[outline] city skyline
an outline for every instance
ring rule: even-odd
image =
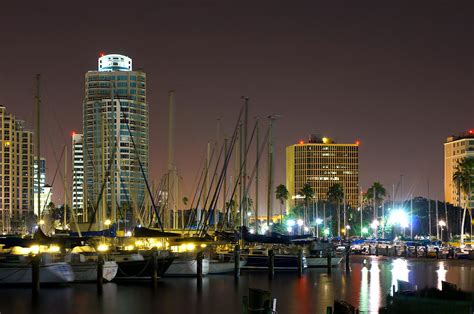
[[[119,39],[130,32],[123,28],[120,36],[112,33],[109,25],[95,34],[89,31],[100,22],[92,17],[83,30],[76,27],[77,16],[85,16],[87,9],[77,8],[76,19],[64,21],[67,15],[55,15],[55,8],[44,12],[48,18],[35,30],[19,25],[24,18],[38,19],[33,10],[20,14],[20,8],[11,3],[14,21],[9,17],[0,23],[7,32],[1,35],[6,48],[0,52],[2,71],[0,81],[5,88],[0,98],[0,102],[33,130],[34,74],[42,73],[43,124],[42,153],[51,164],[55,160],[49,142],[53,142],[54,150],[59,157],[62,145],[70,143],[70,131],[82,132],[83,72],[96,67],[98,52],[119,53],[129,56],[147,72],[150,113],[150,178],[157,180],[167,169],[167,90],[176,89],[176,163],[185,180],[185,194],[191,194],[193,179],[198,171],[200,156],[204,155],[206,142],[214,136],[218,117],[226,125],[232,125],[242,103],[239,96],[250,96],[250,114],[265,117],[270,114],[281,114],[276,127],[276,185],[285,182],[284,148],[306,138],[314,131],[334,138],[340,142],[360,141],[360,181],[364,191],[374,181],[381,181],[389,191],[403,177],[403,193],[427,196],[427,183],[429,179],[431,198],[443,199],[443,143],[446,137],[473,128],[471,99],[473,43],[468,40],[473,28],[466,7],[448,7],[431,2],[427,12],[421,4],[403,7],[413,14],[398,17],[399,9],[372,5],[370,9],[358,7],[340,7],[336,4],[305,4],[300,7],[284,7],[275,3],[272,7],[255,6],[245,3],[235,9],[235,16],[246,17],[245,23],[234,20],[227,22],[223,19],[229,12],[219,5],[208,2],[205,18],[201,7],[186,7],[183,16],[177,16],[170,4],[148,8],[140,25],[145,37],[176,18],[175,26],[144,43],[132,38],[125,43]],[[53,31],[53,21],[62,20],[72,39],[57,40],[56,34],[42,39],[47,44],[36,47],[35,32]],[[334,16],[336,11],[347,22],[343,27],[324,15]],[[63,194],[59,180],[54,186],[56,202]],[[363,16],[365,21],[352,28],[347,26],[358,21]],[[246,38],[228,35],[237,34],[240,26]],[[49,178],[55,168],[52,164],[48,169]],[[195,29],[192,37],[185,31]],[[311,9],[311,16],[302,9]],[[228,136],[231,127],[225,127]],[[22,63],[28,66],[17,69]]]

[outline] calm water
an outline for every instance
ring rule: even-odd
[[[159,281],[157,288],[153,290],[148,283],[130,284],[109,283],[104,285],[103,296],[97,296],[95,284],[76,284],[58,288],[42,287],[40,299],[37,303],[32,303],[30,288],[0,288],[0,314],[19,313],[196,313],[242,313],[242,296],[247,295],[249,287],[271,290],[273,297],[277,298],[278,313],[325,313],[326,307],[331,304],[335,298],[347,301],[360,309],[362,313],[368,312],[376,313],[379,307],[384,305],[386,296],[391,290],[391,286],[399,279],[411,282],[422,288],[426,286],[440,287],[442,279],[454,283],[464,290],[474,290],[474,261],[449,261],[389,259],[382,257],[353,257],[351,261],[351,273],[346,275],[343,264],[328,276],[325,269],[307,269],[302,279],[293,273],[276,273],[273,280],[269,281],[266,273],[243,273],[237,285],[232,275],[210,276],[204,279],[200,289],[196,283],[196,279],[176,278],[166,278]]]

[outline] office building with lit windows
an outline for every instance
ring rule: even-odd
[[[26,130],[24,126],[24,122],[15,118],[11,113],[8,113],[5,107],[0,107],[0,204],[0,230],[5,233],[25,231],[25,220],[28,214],[33,214],[33,192],[34,188],[33,183],[34,173],[33,175],[34,163],[33,132]]]
[[[149,133],[148,106],[146,98],[146,73],[140,70],[133,70],[132,61],[129,57],[116,54],[100,55],[98,62],[98,70],[85,73],[85,96],[83,104],[83,151],[84,173],[84,203],[99,205],[99,215],[103,221],[106,217],[116,222],[117,212],[116,207],[125,205],[132,206],[143,204],[145,195],[145,182],[144,177],[148,177],[149,152],[148,148],[149,140]],[[100,193],[104,184],[104,193]]]
[[[445,201],[457,206],[463,207],[467,205],[469,209],[474,207],[474,191],[469,196],[469,203],[466,204],[466,196],[462,193],[458,193],[458,187],[454,181],[453,176],[456,171],[456,168],[459,162],[464,158],[474,158],[474,129],[461,134],[449,136],[444,144],[444,183]],[[458,198],[460,194],[461,199]]]
[[[84,165],[83,142],[83,134],[79,134],[74,132],[72,134],[72,205],[73,211],[77,218],[77,222],[85,222],[84,217],[88,215],[84,210],[85,206],[84,205]]]
[[[40,166],[39,170],[40,180],[40,189],[38,189],[38,178],[37,180],[38,172],[37,159],[34,160],[34,201],[33,206],[34,204],[34,213],[39,217],[43,213],[47,206],[51,202],[52,196],[52,187],[46,184],[46,158],[40,158]],[[39,192],[40,203],[38,208],[38,194]]]
[[[298,195],[302,188],[307,183],[312,187],[315,192],[315,200],[327,200],[327,193],[330,187],[337,183],[342,184],[347,204],[355,209],[359,204],[359,160],[358,156],[359,142],[348,144],[337,143],[333,140],[329,138],[316,135],[311,135],[308,142],[300,141],[299,143],[286,147],[286,185],[289,192],[289,208],[302,203],[302,197]]]

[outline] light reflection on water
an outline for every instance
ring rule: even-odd
[[[331,275],[327,274],[326,269],[308,269],[301,279],[294,273],[276,273],[273,280],[269,280],[265,272],[243,273],[238,284],[234,284],[233,275],[209,276],[203,279],[202,287],[198,286],[195,279],[187,278],[176,279],[166,278],[159,281],[156,290],[151,289],[149,283],[135,284],[105,284],[103,296],[97,296],[95,284],[72,285],[59,288],[41,288],[41,298],[34,307],[36,313],[50,313],[53,307],[57,313],[85,313],[89,314],[102,313],[198,313],[212,314],[217,313],[242,313],[242,296],[248,295],[248,287],[271,290],[273,297],[277,298],[278,313],[325,313],[327,306],[332,305],[335,299],[344,300],[359,308],[361,313],[377,313],[380,307],[384,305],[387,295],[398,280],[408,281],[420,287],[440,287],[442,279],[457,284],[462,290],[472,290],[474,286],[474,262],[470,261],[435,260],[425,261],[421,259],[390,259],[383,257],[351,257],[351,273],[346,275],[343,264],[338,268],[333,268]],[[0,313],[32,313],[31,293],[29,288],[0,288]]]

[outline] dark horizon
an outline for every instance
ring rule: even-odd
[[[147,74],[150,121],[150,178],[158,180],[167,168],[167,90],[175,89],[177,115],[176,158],[183,177],[185,194],[192,195],[192,187],[207,141],[215,137],[217,120],[221,118],[226,135],[230,135],[242,102],[241,95],[250,97],[250,117],[280,114],[276,129],[276,184],[285,183],[285,147],[308,137],[309,133],[321,133],[342,143],[360,141],[360,183],[364,191],[374,181],[383,182],[389,195],[403,174],[403,198],[410,194],[426,196],[429,181],[431,198],[443,199],[443,143],[447,136],[474,128],[473,89],[474,23],[471,16],[474,6],[472,2],[419,1],[415,4],[402,0],[397,6],[377,1],[351,2],[328,2],[302,1],[299,6],[280,1],[240,2],[231,5],[209,0],[200,2],[161,1],[129,7],[119,1],[112,7],[105,3],[33,3],[25,7],[17,3],[4,4],[1,16],[0,84],[3,88],[0,94],[0,104],[34,129],[34,78],[36,73],[42,73],[42,97],[43,105],[42,152],[48,163],[48,184],[52,180],[56,166],[53,149],[59,157],[64,142],[70,145],[70,132],[82,130],[82,106],[85,71],[96,69],[99,52],[126,54],[133,59],[134,69],[143,68]],[[55,202],[63,198],[61,180],[56,179],[53,190]],[[266,190],[262,179],[261,194]]]

